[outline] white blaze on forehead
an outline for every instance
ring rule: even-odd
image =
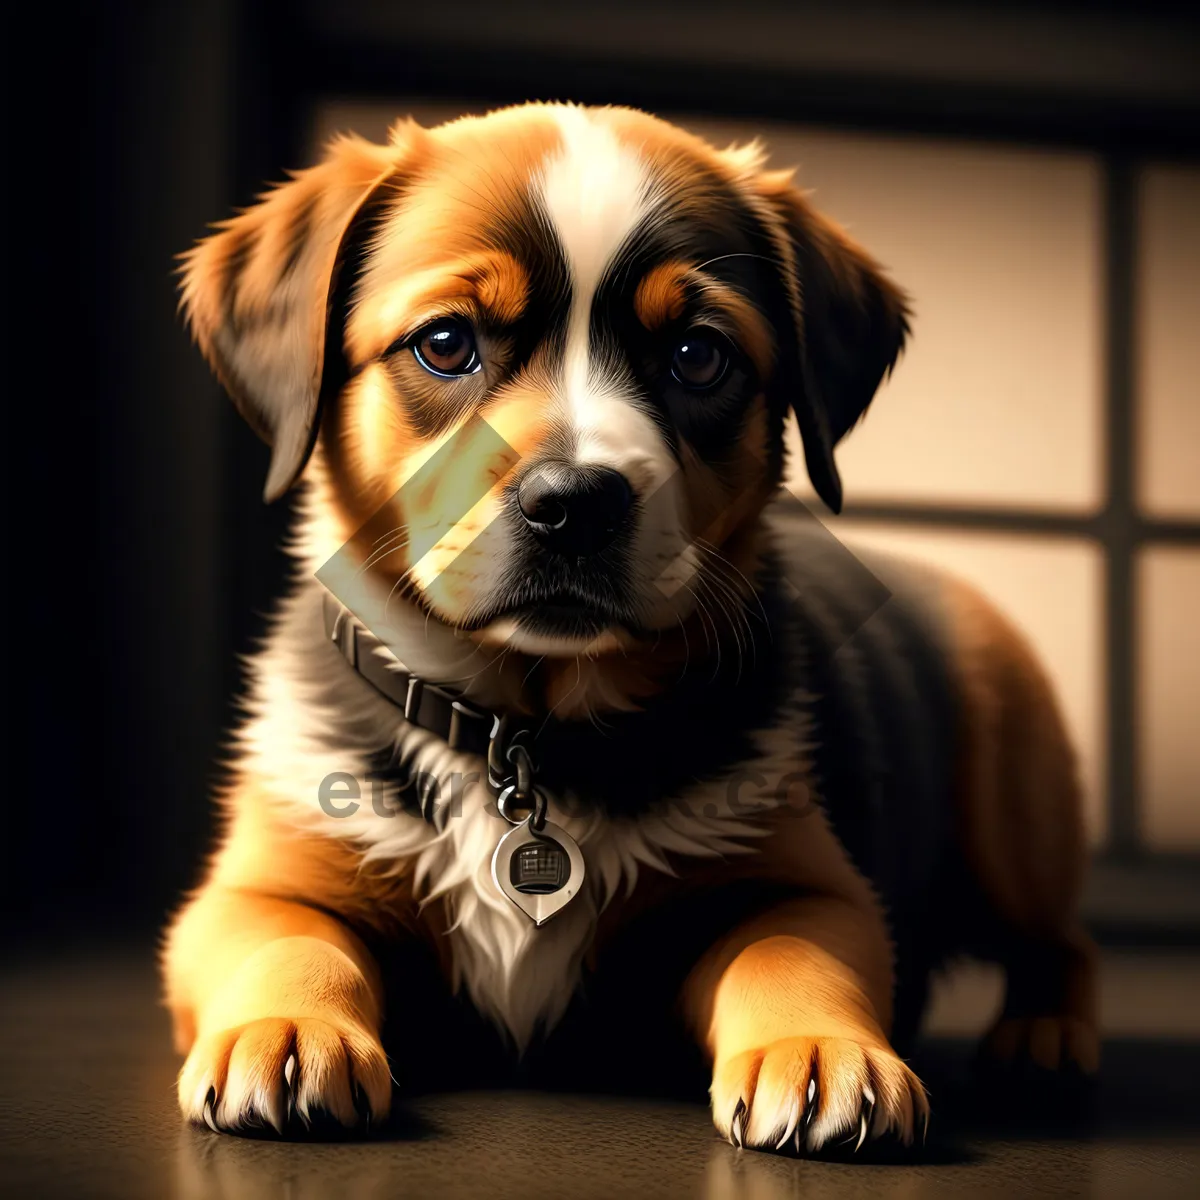
[[[644,162],[634,149],[621,143],[611,128],[583,109],[565,107],[555,112],[563,137],[561,149],[544,165],[541,182],[542,203],[563,251],[570,274],[571,298],[560,392],[578,441],[578,460],[612,462],[615,447],[628,443],[630,421],[637,425],[637,441],[656,435],[652,422],[629,411],[618,415],[616,402],[622,401],[620,385],[592,362],[589,341],[590,318],[596,292],[622,247],[653,207],[653,188]],[[623,429],[612,428],[613,417],[623,416]]]
[[[596,293],[630,238],[657,208],[661,196],[644,159],[633,147],[622,144],[610,127],[584,109],[562,107],[555,114],[562,132],[562,146],[544,165],[539,182],[543,209],[559,241],[570,275],[571,299],[563,361],[557,391],[563,417],[573,436],[575,462],[608,466],[624,474],[642,505],[632,548],[632,566],[644,624],[653,629],[676,623],[680,597],[688,597],[689,572],[681,569],[689,539],[686,533],[686,502],[674,457],[656,421],[644,409],[619,363],[595,361],[590,343],[591,316]],[[679,582],[668,588],[652,585],[662,575],[680,575]]]
[[[570,365],[585,377],[573,382],[586,383],[588,323],[595,293],[614,257],[648,211],[650,187],[644,163],[633,149],[621,143],[611,128],[599,122],[583,109],[562,107],[555,114],[562,133],[562,146],[543,168],[541,184],[542,201],[565,256],[571,278],[572,304],[568,326],[568,352],[582,350],[583,357]]]

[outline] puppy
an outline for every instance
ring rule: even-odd
[[[850,555],[814,520],[778,504],[789,413],[798,420],[809,478],[830,510],[842,505],[834,453],[898,358],[907,332],[905,297],[868,255],[811,207],[788,173],[764,171],[759,147],[720,149],[631,109],[532,104],[427,129],[401,121],[383,147],[350,136],[187,253],[181,301],[196,340],[248,422],[271,445],[266,500],[295,489],[294,582],[251,666],[216,856],[165,937],[164,982],[183,1064],[177,1094],[185,1117],[223,1131],[368,1125],[388,1115],[394,1081],[416,1084],[418,1063],[432,1060],[435,1087],[489,1051],[437,1028],[451,1011],[486,1018],[515,1061],[574,1029],[591,1031],[552,1056],[569,1083],[590,1044],[629,1087],[675,1083],[657,1031],[676,1023],[705,1062],[716,1129],[740,1146],[813,1152],[846,1140],[920,1135],[929,1112],[923,1087],[899,1055],[915,1033],[929,971],[953,954],[977,954],[1007,968],[1007,999],[985,1046],[1001,1061],[1096,1069],[1093,951],[1074,914],[1085,856],[1075,767],[1052,691],[1024,639],[975,591],[901,563]],[[384,1056],[385,1007],[397,1028]]]

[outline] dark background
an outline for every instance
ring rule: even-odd
[[[217,219],[304,158],[308,104],[319,96],[418,95],[504,102],[534,98],[629,103],[645,107],[1098,148],[1116,168],[1142,157],[1200,158],[1200,23],[1171,5],[1139,3],[786,5],[765,0],[673,6],[612,0],[594,9],[529,4],[274,3],[183,1],[26,9],[8,18],[7,466],[9,762],[4,824],[4,936],[12,947],[40,950],[70,939],[151,932],[197,872],[209,829],[208,801],[238,681],[237,655],[249,648],[277,586],[287,507],[260,504],[266,453],[223,398],[175,314],[172,259]],[[787,64],[759,67],[741,50],[785,16],[794,30],[798,12],[808,23]],[[634,11],[646,21],[647,37],[621,45],[606,33],[606,15]]]

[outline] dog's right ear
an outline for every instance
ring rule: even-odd
[[[325,355],[326,331],[338,272],[367,204],[398,176],[418,127],[411,125],[398,127],[389,146],[379,146],[353,136],[331,142],[322,161],[265,194],[255,206],[216,226],[217,231],[182,256],[181,306],[197,342],[246,421],[273,448],[264,494],[269,503],[287,492],[304,468],[315,438]]]

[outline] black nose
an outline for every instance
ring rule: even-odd
[[[530,529],[550,551],[569,557],[582,557],[596,553],[611,542],[623,525],[632,505],[632,491],[625,477],[611,468],[592,466],[576,466],[559,462],[546,462],[534,467],[525,475],[518,489],[518,505]]]

